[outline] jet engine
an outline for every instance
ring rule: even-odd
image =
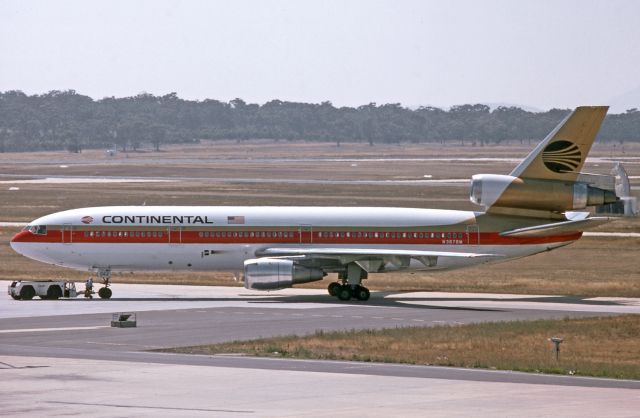
[[[470,196],[471,201],[486,208],[495,207],[541,210],[563,212],[569,210],[583,209],[589,206],[601,205],[616,202],[617,198],[614,191],[602,189],[582,182],[573,182],[553,180],[526,179],[506,175],[479,174],[472,177]]]
[[[244,261],[244,285],[246,289],[263,290],[274,290],[292,287],[292,285],[322,280],[326,274],[320,269],[308,268],[295,264],[292,260],[269,258],[263,258],[259,259],[252,259]]]

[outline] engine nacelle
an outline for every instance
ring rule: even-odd
[[[505,175],[480,174],[472,177],[470,196],[471,201],[486,208],[497,207],[541,210],[563,212],[569,210],[583,209],[589,206],[599,205],[616,202],[617,198],[615,192],[594,187],[584,183],[548,180],[526,179]]]
[[[307,268],[296,264],[291,260],[270,258],[263,258],[259,259],[252,259],[244,261],[244,285],[246,289],[263,290],[276,290],[291,287],[295,284],[305,283],[315,281],[322,280],[326,274],[320,269]]]

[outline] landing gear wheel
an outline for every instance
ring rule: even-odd
[[[351,299],[352,293],[351,289],[349,285],[341,285],[337,293],[338,300],[339,299],[343,301],[347,301]]]
[[[35,291],[33,287],[31,286],[26,286],[21,289],[20,294],[20,298],[24,300],[31,300],[35,295]]]
[[[112,295],[112,290],[106,287],[102,287],[104,288],[99,289],[98,294],[101,299],[109,299]]]
[[[21,297],[17,295],[13,295],[12,293],[11,297],[15,300],[20,300],[21,298]]]
[[[356,286],[353,291],[353,296],[357,299],[361,301],[365,301],[369,299],[370,297],[370,292],[366,287],[360,286]]]
[[[337,296],[339,291],[342,286],[340,283],[336,282],[333,282],[328,285],[328,291],[329,295],[333,296]]]

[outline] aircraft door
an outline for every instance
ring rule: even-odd
[[[477,224],[472,224],[474,225],[468,225],[466,228],[467,239],[467,243],[470,245],[479,245],[480,243],[480,232]]]
[[[177,245],[182,243],[182,227],[177,225],[172,225],[168,227],[168,243],[170,244]]]
[[[299,242],[302,244],[309,244],[313,243],[313,230],[312,225],[299,225]]]
[[[62,226],[61,235],[61,239],[62,243],[67,244],[71,244],[72,242],[72,225],[70,224],[65,224]]]

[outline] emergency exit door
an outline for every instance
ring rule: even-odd
[[[469,225],[466,227],[467,239],[467,243],[470,245],[479,245],[480,243],[480,232],[477,224],[473,224],[475,225]]]
[[[311,244],[313,241],[313,229],[311,225],[299,225],[299,242],[302,244]]]
[[[168,240],[169,244],[175,244],[173,245],[181,244],[182,242],[182,229],[184,229],[180,226],[175,225],[171,225],[168,229]]]
[[[72,225],[70,224],[65,224],[62,226],[61,235],[61,239],[62,243],[67,244],[71,244],[73,240],[72,239]]]

